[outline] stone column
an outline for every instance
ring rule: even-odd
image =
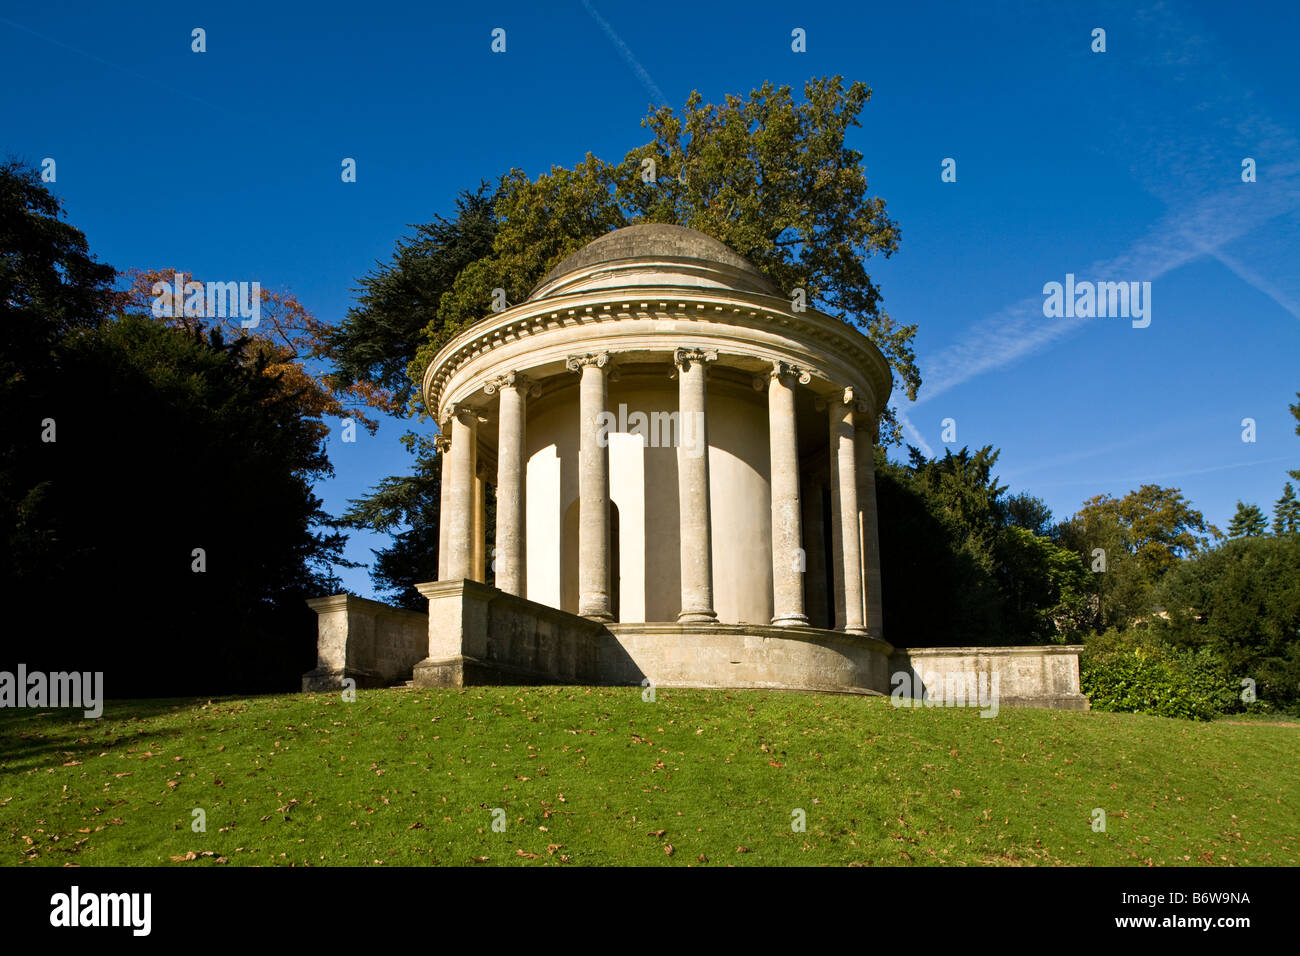
[[[449,434],[440,434],[433,439],[439,454],[441,470],[440,486],[439,541],[437,580],[447,580],[448,539],[450,526],[450,513],[453,507],[451,503],[452,467],[450,450],[451,440]]]
[[[607,399],[606,367],[609,363],[609,353],[569,356],[565,364],[570,370],[580,372],[579,475],[579,553],[578,558],[579,614],[603,622],[613,622],[610,588],[610,533],[608,447],[601,439],[600,416],[606,411]]]
[[[679,349],[674,354],[679,383],[679,444],[678,449],[679,517],[682,607],[677,620],[683,623],[713,623],[717,617],[713,604],[708,430],[707,425],[707,362],[716,360],[717,354],[713,349]]]
[[[865,633],[862,594],[862,570],[857,501],[855,399],[851,388],[846,388],[842,396],[835,396],[828,400],[830,479],[832,502],[831,518],[834,566],[834,594],[837,629],[855,633]]]
[[[774,625],[783,626],[809,625],[804,610],[804,576],[809,560],[803,548],[798,449],[795,409],[795,380],[806,384],[812,379],[809,373],[778,360],[773,365],[767,383],[769,414],[770,460],[770,498],[771,516]]]
[[[446,577],[450,580],[472,579],[473,575],[473,543],[476,505],[475,494],[477,437],[477,416],[473,410],[463,406],[451,406],[451,428],[450,495],[444,501],[447,511],[444,518],[448,519]]]
[[[883,639],[883,625],[878,518],[874,469],[874,447],[878,426],[872,419],[864,402],[858,409],[858,430],[856,442],[857,458],[857,499],[862,540],[861,544],[864,573],[863,580],[866,630],[871,636]]]
[[[486,584],[486,481],[483,476],[485,472],[482,461],[477,463],[474,498],[473,543],[473,580]]]
[[[496,496],[496,527],[494,561],[495,588],[520,597],[525,597],[525,536],[526,492],[524,476],[525,436],[525,403],[528,384],[523,375],[511,372],[485,385],[486,394],[500,393],[498,416],[498,450]]]

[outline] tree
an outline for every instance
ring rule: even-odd
[[[876,475],[883,598],[889,633],[906,634],[908,643],[923,646],[999,643],[1000,594],[993,576],[990,556],[968,546],[968,539],[954,528],[951,515],[915,481],[913,468],[886,460],[883,448],[876,447]],[[911,461],[916,467],[919,454]]]
[[[15,525],[7,530],[13,562],[3,583],[13,599],[59,609],[49,642],[32,640],[23,650],[30,666],[102,670],[116,695],[288,689],[313,662],[314,623],[303,599],[338,590],[329,568],[342,561],[343,540],[311,491],[312,482],[331,473],[317,420],[303,418],[298,400],[241,355],[248,343],[160,325],[150,318],[126,316],[65,342],[58,352],[61,375],[42,401],[57,426],[57,441],[43,447]],[[121,608],[125,631],[104,641],[102,616],[107,608]]]
[[[46,671],[102,670],[109,697],[291,689],[315,658],[315,620],[303,599],[338,589],[330,568],[342,563],[342,537],[311,492],[313,481],[332,472],[323,449],[324,424],[310,408],[305,383],[273,367],[275,354],[244,335],[228,342],[221,329],[166,325],[151,316],[112,313],[130,300],[111,291],[112,269],[94,262],[81,233],[61,220],[61,208],[32,171],[12,166],[0,170],[1,283],[5,413],[0,419],[5,454],[0,465],[0,601],[42,619],[40,631],[15,631],[4,648],[7,661]]]
[[[1093,573],[1100,605],[1101,624],[1125,626],[1133,620],[1149,614],[1154,604],[1152,590],[1161,577],[1186,557],[1207,547],[1210,535],[1218,536],[1218,531],[1174,489],[1147,484],[1119,499],[1104,494],[1087,500],[1077,514],[1057,527],[1056,536],[1061,544],[1076,552]]]
[[[1296,403],[1288,405],[1288,407],[1293,417],[1297,420],[1297,424],[1295,428],[1295,434],[1300,436],[1300,401]],[[1300,469],[1289,471],[1290,477],[1300,482]],[[1296,392],[1296,398],[1300,400],[1300,392]]]
[[[1273,533],[1277,535],[1300,532],[1300,501],[1298,501],[1292,484],[1288,481],[1284,486],[1283,494],[1274,505],[1274,512]]]
[[[63,206],[41,181],[39,171],[12,160],[0,167],[0,409],[0,532],[5,546],[0,547],[0,586],[17,580],[24,555],[47,554],[58,545],[51,529],[40,526],[35,517],[50,490],[41,470],[52,437],[56,439],[59,423],[49,399],[62,380],[56,348],[67,338],[93,331],[110,318],[117,299],[112,287],[116,272],[90,255],[84,234],[63,220]]]
[[[46,358],[48,349],[62,337],[78,330],[94,328],[109,317],[118,300],[112,288],[116,272],[90,255],[84,234],[62,220],[62,205],[41,182],[39,171],[12,160],[0,166],[0,317],[0,361],[5,373],[0,385],[11,386],[25,363]]]
[[[1091,622],[1090,599],[1094,582],[1077,554],[1026,528],[1014,525],[1005,528],[999,536],[996,549],[999,586],[1006,598],[1002,621],[1006,633],[1020,639],[1045,641],[1078,633]]]
[[[418,382],[440,346],[452,335],[485,316],[495,288],[504,288],[509,302],[521,302],[548,270],[566,256],[612,229],[640,222],[670,223],[693,228],[719,239],[755,264],[787,295],[802,287],[811,302],[845,321],[862,326],[888,358],[906,394],[913,399],[921,382],[911,344],[916,326],[898,326],[882,308],[880,292],[863,265],[872,254],[891,255],[897,248],[900,230],[886,214],[884,200],[869,195],[861,154],[844,146],[845,132],[857,124],[871,93],[861,82],[846,87],[839,76],[808,81],[802,103],[795,104],[790,88],[767,83],[745,98],[729,95],[722,105],[707,104],[693,92],[680,114],[664,106],[642,120],[654,138],[611,165],[590,154],[572,169],[556,166],[533,182],[517,168],[502,178],[496,197],[497,228],[491,254],[464,267],[440,302],[438,320],[426,328],[426,338],[410,367],[411,382]],[[882,427],[887,441],[898,439],[898,425],[888,412]]]
[[[1300,703],[1300,535],[1238,537],[1182,563],[1162,581],[1158,596],[1170,614],[1168,621],[1157,625],[1162,636],[1177,646],[1213,648],[1225,658],[1235,679],[1249,678],[1255,681],[1259,701],[1292,709]]]
[[[392,396],[396,415],[422,406],[414,381],[406,372],[424,335],[442,336],[444,323],[439,304],[461,271],[490,254],[497,227],[493,198],[482,183],[476,192],[463,191],[457,199],[455,218],[436,217],[433,222],[415,227],[416,235],[400,240],[390,262],[380,264],[360,281],[360,297],[343,322],[323,341],[323,351],[335,365],[330,381],[337,390],[352,382],[368,383],[375,391]],[[429,438],[408,431],[401,440],[413,457],[411,473],[384,478],[365,495],[353,500],[341,520],[348,526],[393,535],[391,546],[375,551],[371,575],[376,590],[401,606],[422,611],[428,603],[413,585],[437,578],[441,463]]]
[[[1267,521],[1261,509],[1253,504],[1247,505],[1238,500],[1236,511],[1227,528],[1227,537],[1232,538],[1249,537],[1263,535],[1267,530]]]
[[[258,324],[252,329],[243,328],[240,315],[216,316],[186,314],[187,309],[171,309],[170,295],[164,302],[171,314],[155,315],[153,307],[157,298],[153,290],[202,281],[184,270],[129,270],[130,284],[121,301],[125,310],[142,315],[150,315],[167,326],[197,333],[219,329],[226,340],[239,339],[245,342],[239,352],[240,360],[281,384],[279,392],[295,397],[305,418],[319,421],[324,415],[356,419],[373,435],[379,423],[362,409],[366,407],[387,413],[398,409],[393,395],[381,385],[367,379],[345,382],[312,368],[325,353],[330,327],[319,321],[293,294],[259,287]]]
[[[393,396],[395,414],[412,400],[417,384],[406,372],[421,340],[428,336],[441,337],[444,321],[439,304],[463,269],[491,254],[497,229],[494,198],[483,182],[475,192],[462,191],[456,201],[456,215],[451,220],[437,215],[431,223],[414,226],[415,235],[399,239],[389,263],[377,263],[374,269],[360,280],[357,301],[344,320],[325,337],[322,350],[334,363],[333,379],[339,386],[362,381]]]
[[[1023,528],[1038,536],[1049,537],[1053,532],[1052,512],[1042,499],[1027,492],[1022,492],[1004,499],[1004,521],[1010,526]]]
[[[351,501],[341,520],[350,527],[365,528],[393,535],[393,542],[388,548],[372,551],[376,560],[371,573],[375,589],[399,606],[415,610],[427,610],[427,599],[415,589],[415,584],[437,579],[439,558],[439,510],[441,487],[441,458],[429,439],[409,431],[401,441],[415,457],[416,469],[412,475],[385,478],[367,495]]]
[[[887,461],[879,448],[876,464],[883,595],[891,630],[918,644],[1005,644],[1056,640],[1079,631],[1089,623],[1093,583],[1079,556],[1036,531],[1050,523],[1050,512],[1040,500],[1024,493],[1008,498],[993,472],[999,453],[989,445],[973,453],[967,448],[930,460],[911,447],[907,467]]]

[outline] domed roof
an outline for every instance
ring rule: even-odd
[[[776,294],[776,288],[756,267],[719,240],[695,230],[670,224],[647,223],[620,228],[601,236],[562,260],[532,290],[529,300],[554,293],[569,285],[566,276],[578,281],[577,273],[609,272],[604,267],[620,264],[635,267],[635,260],[649,259],[720,272],[728,277],[726,285],[740,290]],[[676,270],[665,270],[667,279]]]

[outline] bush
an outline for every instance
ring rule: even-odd
[[[1113,712],[1125,712],[1198,720],[1208,720],[1242,708],[1234,681],[1223,658],[1213,648],[1178,649],[1158,641],[1142,630],[1110,631],[1090,637],[1080,660],[1081,689],[1089,698],[1094,709]]]

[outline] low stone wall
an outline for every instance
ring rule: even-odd
[[[420,583],[416,588],[429,599],[426,655],[414,668],[413,680],[417,687],[512,683],[608,683],[603,679],[602,652],[609,653],[609,632],[600,623],[509,594],[472,580]]]
[[[315,669],[303,675],[303,691],[319,691],[342,687],[345,679],[355,680],[358,687],[387,686],[410,679],[414,665],[425,657],[428,649],[428,626],[426,614],[392,607],[382,603],[346,594],[340,594],[306,601],[318,615],[318,663]]]
[[[956,693],[974,707],[980,695],[991,693],[999,706],[1025,706],[1058,709],[1087,710],[1089,701],[1080,691],[1078,655],[1084,648],[1080,645],[1046,645],[1042,646],[928,648],[898,649],[890,659],[890,691],[892,695],[920,700],[924,697],[947,703]]]
[[[1025,706],[1087,710],[1089,701],[1080,693],[1078,659],[1082,646],[978,647],[896,649],[882,640],[813,628],[748,625],[654,623],[605,625],[465,579],[416,585],[430,603],[427,616],[344,594],[307,602],[318,614],[318,667],[302,677],[304,691],[334,688],[350,677],[360,686],[385,686],[410,680],[419,687],[528,683],[772,689],[869,694],[979,706]]]

